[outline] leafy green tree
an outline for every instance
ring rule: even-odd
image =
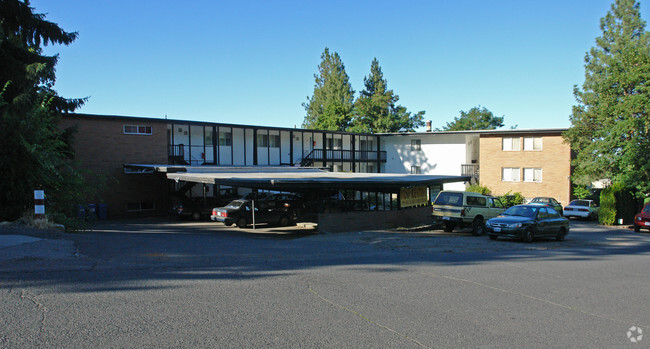
[[[650,38],[640,14],[639,3],[633,0],[616,0],[600,23],[602,35],[596,39],[596,45],[585,56],[585,80],[581,89],[574,87],[574,95],[578,103],[573,109],[570,119],[572,126],[563,136],[577,154],[573,164],[575,168],[573,179],[578,185],[588,185],[595,180],[607,178],[626,187],[631,187],[639,194],[650,192],[650,123],[650,84]]]
[[[69,159],[74,155],[70,146],[71,130],[60,130],[59,123],[62,113],[72,111],[83,103],[84,99],[66,99],[57,95],[53,88],[55,80],[55,67],[58,57],[43,55],[41,44],[71,44],[78,34],[66,32],[53,23],[45,20],[45,15],[34,13],[27,0],[0,0],[0,105],[0,189],[0,220],[16,219],[32,205],[33,189],[45,189],[49,210],[64,207],[71,211],[69,202],[78,191],[71,191],[71,187],[82,187],[81,175],[71,167]]]
[[[308,102],[302,104],[306,111],[306,115],[302,125],[305,128],[323,130],[328,130],[345,131],[349,126],[351,121],[354,98],[354,91],[351,86],[345,67],[338,53],[331,53],[327,47],[321,56],[322,60],[318,67],[319,73],[314,75],[315,81],[314,92],[311,98],[308,96]]]
[[[415,114],[408,112],[405,107],[396,104],[399,100],[399,96],[387,88],[387,81],[383,78],[383,74],[377,58],[374,58],[371,64],[371,71],[369,76],[364,78],[365,89],[360,92],[360,96],[355,102],[354,116],[350,130],[357,132],[380,133],[409,131],[413,131],[418,127],[424,126],[423,116],[425,112],[421,111]]]
[[[453,122],[448,122],[443,128],[444,131],[481,130],[485,130],[496,129],[504,126],[504,117],[497,117],[490,111],[484,107],[482,108],[479,106],[473,108],[466,112],[464,111],[460,111],[460,116],[454,118]]]

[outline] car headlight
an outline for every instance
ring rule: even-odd
[[[511,224],[507,227],[512,228],[520,228],[522,227],[522,223],[514,223],[516,224]]]

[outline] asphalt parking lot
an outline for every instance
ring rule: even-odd
[[[626,227],[603,227],[591,222],[571,221],[571,232],[565,241],[544,240],[528,243],[470,235],[469,231],[447,233],[427,228],[323,234],[304,227],[241,229],[210,222],[196,222],[162,219],[99,222],[86,232],[73,234],[51,231],[34,231],[0,225],[0,283],[0,347],[164,347],[393,348],[524,347],[528,348],[573,347],[608,348],[632,345],[628,333],[631,327],[650,329],[650,276],[650,234],[637,234]]]

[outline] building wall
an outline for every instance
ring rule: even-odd
[[[509,191],[522,193],[525,198],[531,199],[537,196],[553,197],[564,205],[568,204],[570,200],[571,151],[569,145],[564,143],[560,132],[529,134],[508,132],[497,134],[482,134],[480,138],[480,183],[492,190],[493,194],[500,195],[505,194]],[[538,151],[523,151],[524,142],[523,137],[542,137],[542,149]],[[524,182],[524,168],[542,168],[542,177],[540,182]],[[502,181],[503,168],[519,168],[519,181]],[[515,137],[520,139],[519,149],[508,151],[503,150],[503,137]]]
[[[421,174],[434,175],[461,175],[462,165],[472,163],[472,160],[478,160],[478,135],[430,133],[418,133],[410,135],[392,135],[382,136],[382,147],[387,153],[387,161],[382,172],[407,174],[411,172],[412,166],[419,166]],[[465,183],[448,183],[444,185],[444,190],[465,190]],[[412,150],[412,140],[420,140],[421,150]]]
[[[109,218],[148,215],[165,213],[169,210],[168,187],[168,182],[164,174],[124,174],[123,164],[129,163],[144,164],[168,164],[167,141],[167,123],[146,119],[113,119],[105,117],[82,116],[65,116],[60,124],[63,129],[76,125],[77,131],[74,135],[73,146],[76,154],[74,159],[79,162],[79,167],[99,175],[106,179],[106,189],[92,202],[79,204],[98,204],[103,203],[107,205]],[[124,125],[136,125],[151,126],[152,135],[129,135],[124,133]],[[128,207],[132,208],[137,203],[153,203],[153,210],[137,211],[129,212]],[[95,182],[94,176],[88,176],[88,181]],[[143,206],[148,209],[148,204]]]

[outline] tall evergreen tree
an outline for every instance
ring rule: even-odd
[[[479,130],[485,130],[496,129],[503,126],[504,117],[497,117],[490,111],[484,107],[482,109],[480,106],[471,108],[468,112],[460,111],[460,116],[454,118],[453,122],[449,122],[443,127],[443,131]]]
[[[384,78],[378,61],[375,57],[371,64],[370,76],[364,77],[364,87],[355,103],[354,116],[350,130],[358,132],[383,133],[392,132],[412,131],[416,128],[424,125],[423,116],[425,112],[421,111],[415,114],[408,112],[405,107],[396,104],[399,100],[399,96],[387,88],[387,82]]]
[[[29,1],[0,0],[0,96],[0,179],[0,220],[16,218],[30,207],[34,189],[45,189],[48,196],[48,207],[62,206],[64,196],[70,198],[68,185],[73,183],[80,184],[80,174],[71,168],[67,160],[73,155],[69,144],[71,132],[59,130],[59,123],[62,113],[71,111],[83,103],[83,99],[66,99],[57,95],[53,88],[55,80],[55,67],[58,57],[43,55],[41,44],[71,44],[78,34],[66,32],[53,23],[45,20],[45,15],[34,13]]]
[[[581,89],[574,87],[574,95],[578,103],[573,109],[570,119],[573,126],[563,134],[565,139],[577,154],[573,164],[575,168],[573,179],[577,184],[586,185],[597,179],[608,178],[629,187],[635,187],[639,194],[650,192],[650,89],[650,36],[645,29],[645,22],[641,18],[638,1],[630,0],[616,0],[612,5],[610,11],[600,20],[601,37],[596,38],[596,45],[585,56],[585,80]]]
[[[323,130],[333,130],[342,131],[348,129],[352,116],[352,112],[354,97],[354,91],[351,86],[345,67],[337,52],[330,54],[329,49],[326,47],[321,57],[322,60],[318,67],[319,73],[314,75],[315,83],[313,96],[303,105],[307,113],[302,125],[305,128]]]

